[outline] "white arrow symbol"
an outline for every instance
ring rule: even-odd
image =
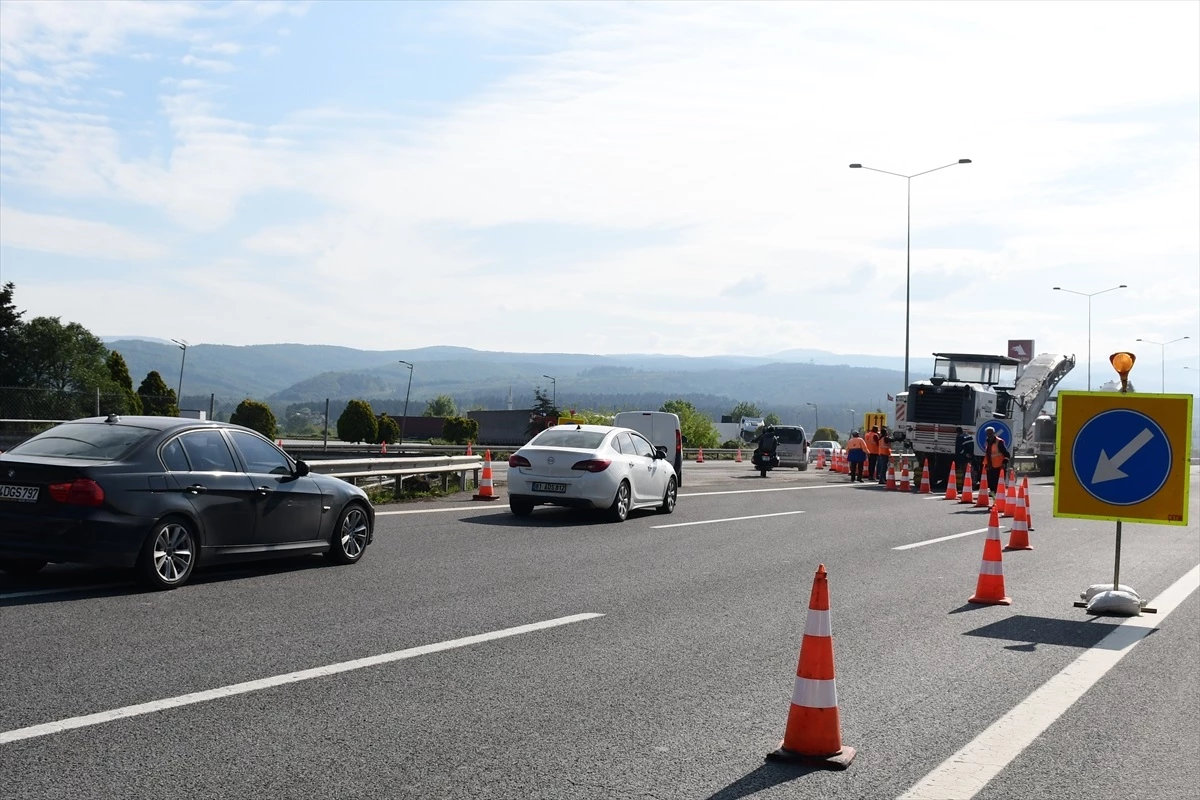
[[[1127,477],[1126,473],[1122,472],[1120,468],[1124,463],[1154,438],[1154,433],[1147,427],[1111,458],[1108,457],[1106,451],[1102,448],[1099,459],[1091,483],[1095,484]]]
[[[1014,354],[1017,356],[1022,356],[1027,355],[1022,345],[1018,344],[1013,347]]]

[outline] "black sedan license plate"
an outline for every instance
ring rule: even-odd
[[[34,486],[0,485],[0,501],[36,502],[39,494],[39,488]]]
[[[564,493],[567,491],[568,485],[559,483],[553,483],[533,482],[532,487],[533,491],[557,493]]]

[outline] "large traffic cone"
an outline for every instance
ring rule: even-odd
[[[742,463],[743,461],[742,451],[739,445],[737,449],[735,460],[735,463]]]
[[[966,466],[964,477],[963,489],[959,503],[971,505],[974,503],[974,490],[971,464],[968,462]]]
[[[927,494],[931,493],[931,486],[930,481],[928,460],[927,457],[924,461],[921,480],[918,492],[920,494]]]
[[[1017,501],[1017,482],[1014,474],[1010,472],[1009,478],[1006,487],[1006,493],[1004,511],[1004,516],[1009,517],[1015,517]]]
[[[987,508],[991,505],[990,498],[990,494],[987,479],[987,474],[985,469],[981,469],[981,474],[979,496],[975,505],[978,508]]]
[[[897,485],[894,464],[889,461],[886,477],[886,490],[891,491],[897,490]]]
[[[847,769],[856,754],[856,749],[842,746],[835,679],[827,574],[823,564],[818,567],[810,597],[810,603],[800,651],[794,687],[783,740],[779,748],[765,756],[769,760],[778,760],[810,766],[841,770]]]
[[[1012,601],[1005,593],[999,527],[999,517],[997,509],[992,507],[987,535],[975,593],[967,602],[975,604],[1010,605]]]
[[[703,449],[699,448],[697,457],[696,459],[696,463],[704,463]]]
[[[958,500],[957,483],[957,478],[956,463],[952,461],[947,482],[946,492],[943,499],[946,500]]]
[[[1025,506],[1025,497],[1023,491],[1018,493],[1014,503],[1015,507],[1009,541],[1004,550],[1033,550],[1029,540],[1027,518]]]
[[[1031,501],[1031,496],[1029,489],[1028,476],[1023,477],[1021,488],[1025,498],[1026,513],[1028,530],[1032,531],[1035,530],[1032,518]]]
[[[1006,511],[1006,490],[1007,492],[1005,470],[1001,469],[999,473],[999,483],[995,491],[994,505],[1001,516],[1011,516]]]
[[[901,474],[899,486],[899,491],[904,492],[911,492],[911,487],[910,478],[908,470],[908,462],[906,460],[902,462],[901,469]]]
[[[481,478],[478,493],[473,495],[473,499],[478,500],[490,501],[498,499],[493,487],[493,479],[491,465],[490,448],[485,453]]]

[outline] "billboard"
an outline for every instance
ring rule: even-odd
[[[1008,356],[1018,360],[1023,364],[1027,364],[1034,358],[1034,340],[1008,340]]]

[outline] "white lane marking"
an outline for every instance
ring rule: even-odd
[[[787,491],[807,490],[837,488],[851,488],[852,485],[848,483],[842,484],[831,484],[815,486],[787,487],[721,491],[699,492],[684,494],[680,494],[679,497],[690,497],[724,495],[751,493],[782,492]]]
[[[1150,603],[1159,613],[1129,618],[979,735],[900,796],[899,800],[970,800],[1081,697],[1200,586],[1200,565],[1196,565]]]
[[[806,513],[802,510],[792,511],[728,518],[697,521],[653,526],[652,529],[660,529],[700,525],[755,519],[792,515]]]
[[[75,592],[84,592],[129,587],[129,583],[111,583],[105,584],[74,586],[0,594],[0,601],[9,599]]]
[[[911,549],[923,546],[981,533],[986,533],[989,529],[986,527],[969,531],[908,544],[891,548],[898,551]],[[1002,533],[1011,529],[1003,526],[999,528]]]
[[[429,654],[602,617],[603,614],[588,612],[504,629],[466,637],[294,672],[111,710],[23,728],[0,732],[0,745],[126,718],[208,701],[398,661]]]
[[[389,511],[376,511],[375,516],[403,515],[442,513],[457,512],[467,513],[489,511],[493,511],[496,509],[487,507],[465,508],[454,507],[454,508],[421,509]]]

